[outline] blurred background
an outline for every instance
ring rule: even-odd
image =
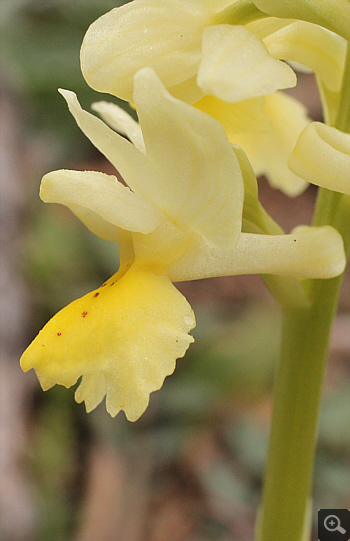
[[[1,263],[1,399],[0,539],[8,541],[251,541],[260,497],[270,419],[273,373],[278,356],[281,313],[258,276],[250,276],[205,280],[177,285],[196,311],[197,326],[193,333],[196,341],[161,390],[152,394],[148,411],[135,423],[127,423],[123,413],[111,420],[103,404],[89,415],[74,400],[74,390],[57,387],[42,393],[34,373],[22,374],[18,357],[49,318],[63,306],[104,282],[118,267],[117,245],[95,238],[64,206],[43,204],[37,196],[41,177],[48,171],[59,168],[98,170],[113,174],[113,169],[80,132],[56,88],[74,89],[86,110],[93,101],[104,99],[117,103],[116,99],[93,92],[84,81],[79,68],[79,48],[86,29],[98,16],[125,2],[102,0],[0,0],[0,36],[1,79],[0,83]],[[349,508],[350,392],[349,378],[350,324],[349,274],[345,280],[339,310],[334,326],[329,367],[325,383],[316,466],[313,508],[315,540],[317,508]],[[260,179],[261,201],[287,232],[296,225],[310,223],[316,191],[313,186],[296,199],[289,199]],[[321,120],[321,110],[313,75],[300,74],[294,93],[307,105],[312,118]]]

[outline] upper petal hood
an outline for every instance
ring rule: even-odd
[[[135,0],[125,5],[114,9],[101,17],[92,24],[85,35],[81,50],[81,66],[83,74],[88,84],[98,91],[110,93],[128,101],[132,101],[133,87],[133,77],[138,70],[146,66],[154,68],[166,86],[169,87],[190,79],[196,74],[201,56],[201,44],[203,28],[210,23],[212,12],[207,8],[211,5],[220,9],[222,2],[202,2],[190,0]]]
[[[153,70],[144,67],[135,77],[134,99],[143,133],[147,157],[158,173],[153,178],[152,186],[148,185],[148,197],[156,207],[168,215],[180,228],[192,230],[202,235],[216,245],[229,248],[235,245],[241,230],[243,199],[243,180],[239,164],[222,126],[210,116],[183,102],[172,97],[167,91]]]
[[[222,126],[208,115],[185,103],[172,97],[151,68],[144,68],[135,76],[134,89],[134,100],[140,120],[146,155],[110,128],[99,119],[81,108],[74,93],[61,90],[68,103],[69,107],[79,126],[92,142],[116,167],[132,190],[148,203],[144,208],[151,212],[149,203],[159,211],[154,214],[154,220],[159,222],[159,212],[167,215],[170,220],[182,230],[195,231],[218,246],[231,248],[237,243],[241,228],[243,201],[243,180],[239,164]],[[143,146],[141,134],[137,131],[138,142]],[[73,203],[81,205],[81,195]],[[125,118],[121,122],[125,127]]]

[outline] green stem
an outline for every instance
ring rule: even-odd
[[[342,89],[338,106],[338,113],[336,118],[335,127],[344,132],[350,133],[350,42],[348,42],[347,47],[347,53],[346,57],[344,73],[343,78]]]
[[[266,470],[262,509],[257,530],[257,541],[302,541],[308,530],[308,505],[311,488],[320,404],[329,345],[329,339],[342,281],[342,276],[327,280],[311,280],[304,284],[310,300],[310,305],[284,309],[281,354],[280,360],[275,379],[272,420],[269,452]],[[324,189],[320,189],[316,207],[313,225],[332,225],[342,234],[347,254],[350,246],[349,229],[350,197]],[[348,52],[347,67],[345,71],[336,128],[348,129],[348,107],[341,111],[350,89],[349,67],[350,57]]]
[[[266,473],[266,480],[259,537],[260,541],[301,541],[311,484],[319,409],[324,374],[328,352],[329,337],[341,282],[341,277],[328,280],[313,280],[310,293],[314,300],[311,307],[285,312],[284,316],[281,355],[275,381],[273,413],[269,455]]]
[[[274,400],[269,453],[266,474],[262,512],[258,534],[259,541],[301,541],[304,530],[312,477],[319,410],[324,376],[328,354],[329,338],[343,276],[327,280],[310,280],[306,285],[312,305],[284,311],[281,356],[275,379]],[[330,224],[336,227],[343,236],[346,251],[349,252],[350,239],[349,231],[350,197],[321,188],[315,214],[314,225]]]

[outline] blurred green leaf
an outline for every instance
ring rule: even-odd
[[[76,126],[63,100],[57,93],[57,89],[61,87],[76,91],[84,107],[89,108],[91,103],[97,100],[108,99],[124,107],[125,103],[112,97],[97,93],[90,89],[84,80],[80,70],[79,52],[84,35],[89,25],[97,18],[109,10],[126,3],[122,1],[100,0],[77,0],[73,2],[65,0],[2,0],[0,16],[0,58],[2,69],[2,80],[20,96],[26,98],[31,106],[31,115],[27,119],[36,131],[47,129],[57,132],[67,150],[71,149],[71,143],[75,139],[75,145],[79,146],[79,141],[85,141],[83,135]]]
[[[65,541],[70,538],[70,533],[75,523],[75,516],[74,511],[77,503],[72,490],[75,484],[78,464],[76,433],[71,413],[72,395],[67,394],[67,390],[60,387],[54,387],[48,394],[40,411],[34,431],[33,440],[33,471],[36,478],[40,513],[38,528],[38,541]]]
[[[201,329],[201,339],[191,347],[186,362],[186,377],[205,382],[209,388],[216,387],[220,394],[224,393],[232,398],[243,395],[258,398],[270,389],[274,366],[278,358],[279,344],[279,335],[277,331],[280,325],[278,312],[274,306],[266,305],[267,306],[252,305],[242,312],[236,320],[230,322],[220,321],[220,328],[207,326],[202,322],[200,312],[197,316],[198,324]]]

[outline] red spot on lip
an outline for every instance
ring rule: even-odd
[[[109,285],[112,286],[116,283],[114,282],[113,282]]]
[[[82,314],[82,318],[83,316],[85,318],[87,314],[87,311],[83,311],[85,312],[82,312],[81,316]]]
[[[58,331],[57,336],[61,336],[61,332],[59,332]]]
[[[92,296],[95,297],[99,296],[99,292],[97,292]]]
[[[44,345],[46,344],[42,344],[42,347],[46,346]]]
[[[107,282],[101,285],[103,286],[100,287],[103,287],[107,285]]]

